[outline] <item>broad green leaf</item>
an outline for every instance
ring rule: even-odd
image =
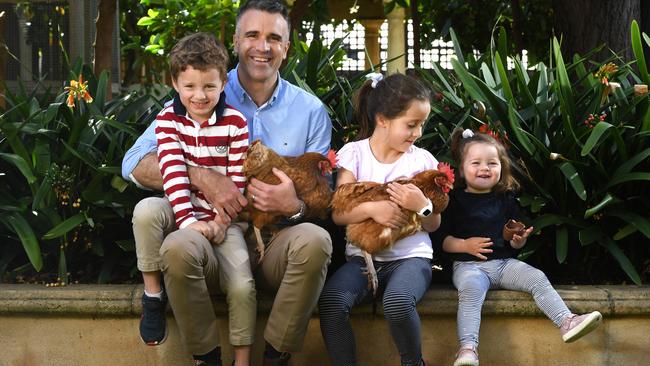
[[[488,65],[485,63],[481,63],[481,64],[480,68],[485,82],[489,87],[495,89],[497,88],[497,84]]]
[[[556,230],[556,241],[555,245],[556,253],[556,258],[559,264],[565,262],[568,250],[568,231],[566,227],[561,227]]]
[[[601,122],[603,121],[597,123],[591,131],[589,137],[587,141],[583,147],[581,152],[581,156],[587,156],[591,151],[597,144],[601,137],[609,128],[613,127],[612,125],[606,122]]]
[[[43,207],[42,203],[45,198],[52,190],[51,183],[50,179],[46,176],[43,180],[40,186],[36,192],[33,199],[31,208],[33,212]]]
[[[49,105],[44,115],[43,125],[46,125],[50,123],[56,116],[57,115],[60,108],[63,104],[64,103],[58,102]]]
[[[450,35],[453,45],[455,53],[455,55],[459,62],[463,65],[466,63],[460,45],[460,43],[453,29],[451,27],[449,30]]]
[[[624,173],[628,173],[638,164],[646,160],[650,155],[650,148],[646,148],[646,149],[635,155],[618,167],[615,171],[613,175],[614,177],[620,175]]]
[[[611,204],[620,202],[620,200],[609,193],[606,194],[606,195],[599,203],[585,211],[584,218],[586,219],[592,216]]]
[[[525,149],[527,153],[531,156],[533,155],[535,150],[533,145],[526,135],[523,133],[523,129],[521,125],[521,121],[525,123],[521,117],[517,112],[514,107],[514,101],[510,101],[508,109],[509,121],[513,132],[516,138],[520,145]]]
[[[121,177],[115,174],[111,180],[111,186],[121,193],[123,193],[129,185],[130,184]]]
[[[586,246],[601,240],[604,236],[602,229],[598,226],[590,226],[583,229],[578,232],[578,237],[580,242],[582,246]]]
[[[155,18],[161,13],[160,10],[155,10],[157,9],[150,8],[149,10],[148,8],[147,15],[151,18]]]
[[[531,225],[534,227],[534,233],[540,232],[544,228],[553,225],[559,225],[565,223],[565,218],[561,216],[553,214],[546,214],[536,218]]]
[[[36,179],[28,162],[20,156],[15,154],[0,153],[0,158],[10,163],[16,167],[20,171],[29,184],[35,183]]]
[[[561,106],[565,113],[568,113],[568,116],[563,116],[569,120],[575,116],[575,107],[572,88],[563,59],[560,46],[556,38],[553,38],[553,49],[556,65],[557,82],[559,86],[558,90],[560,98]]]
[[[631,173],[621,174],[614,177],[609,181],[606,188],[609,188],[619,184],[624,183],[635,181],[650,181],[650,172],[635,172]]]
[[[564,175],[570,183],[578,197],[584,201],[586,198],[586,191],[583,182],[575,168],[570,162],[564,162],[559,165],[560,169]]]
[[[138,26],[148,26],[152,24],[153,24],[153,19],[149,18],[151,17],[144,17],[140,18],[137,23]]]
[[[641,281],[640,277],[638,273],[629,259],[615,242],[610,239],[607,239],[604,244],[605,246],[617,261],[621,267],[632,281],[637,285],[641,285]]]
[[[83,156],[76,151],[78,150],[76,150],[67,143],[65,141],[61,141],[65,147],[68,152],[75,156],[80,160],[84,162],[85,164],[91,168],[96,171],[98,171],[98,168],[95,163],[91,162],[88,158]]]
[[[46,240],[53,239],[61,236],[67,233],[77,227],[81,224],[86,221],[85,214],[79,213],[67,219],[48,231],[42,238]]]
[[[481,90],[471,74],[466,70],[463,64],[459,63],[459,61],[455,59],[451,59],[451,63],[454,70],[456,74],[461,81],[465,89],[470,95],[474,99],[482,101],[486,101],[488,99],[486,95],[483,94],[482,90]]]
[[[509,83],[508,76],[505,69],[500,56],[499,52],[496,52],[495,57],[495,62],[502,88],[504,97],[509,101],[514,101],[514,98],[511,87]]]
[[[627,223],[632,225],[640,231],[644,235],[648,238],[650,238],[650,221],[644,217],[630,211],[616,210],[611,210],[608,214],[619,218],[623,220]]]
[[[43,264],[40,246],[36,237],[30,225],[19,213],[14,212],[9,214],[5,213],[0,219],[8,228],[15,232],[21,242],[30,262],[36,271],[41,271]]]
[[[637,64],[641,77],[644,81],[646,85],[650,85],[650,74],[649,76],[645,58],[643,48],[641,41],[640,31],[639,26],[636,20],[633,20],[631,26],[631,40],[633,52],[636,58]]]
[[[440,69],[439,65],[436,63],[432,63],[434,73],[437,75],[441,83],[445,86],[446,90],[449,94],[446,96],[451,97],[451,101],[460,108],[464,108],[464,104],[461,98],[457,96],[454,89],[450,85],[443,73]],[[445,69],[445,75],[447,72]]]
[[[634,225],[630,224],[629,224],[619,229],[619,230],[613,237],[614,241],[619,241],[638,231],[638,230]]]
[[[103,70],[100,75],[97,86],[96,95],[94,96],[93,105],[98,109],[100,116],[103,111],[106,100],[107,85],[110,81],[108,80],[109,74],[107,70]]]
[[[509,51],[507,36],[505,27],[499,27],[498,42],[498,50],[495,54],[497,53],[503,56],[503,62],[507,62],[507,56],[511,54],[510,49]]]

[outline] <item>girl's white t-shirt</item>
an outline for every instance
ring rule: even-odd
[[[402,178],[409,178],[416,174],[425,170],[436,169],[438,162],[430,152],[412,145],[395,163],[387,164],[379,162],[375,157],[370,148],[369,139],[362,140],[348,143],[341,148],[337,154],[338,162],[338,167],[348,170],[355,176],[357,182],[368,181],[383,183]],[[419,231],[414,234],[398,241],[391,247],[373,255],[374,260],[381,261],[392,261],[400,259],[415,257],[432,258],[433,254],[431,241],[427,232]],[[362,256],[362,250],[348,243],[346,249],[346,256]]]

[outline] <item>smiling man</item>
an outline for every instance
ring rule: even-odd
[[[230,178],[211,170],[189,166],[188,173],[192,189],[201,191],[227,225],[248,204],[253,204],[257,209],[280,213],[287,217],[286,226],[268,241],[265,256],[255,272],[256,287],[275,293],[275,299],[264,333],[266,344],[264,365],[286,365],[291,353],[301,351],[308,323],[324,283],[332,249],[331,238],[325,230],[314,224],[302,222],[304,204],[298,199],[292,181],[281,171],[276,172],[282,183],[272,186],[254,179],[247,185],[248,199],[242,195]],[[250,141],[258,139],[281,155],[295,156],[308,152],[328,153],[331,139],[331,122],[323,104],[316,97],[280,78],[279,69],[289,50],[289,20],[287,8],[280,1],[266,0],[249,0],[239,8],[234,43],[239,62],[228,74],[225,90],[227,104],[240,111],[247,120]],[[133,212],[133,226],[138,258],[138,268],[142,271],[146,292],[161,292],[161,287],[147,287],[151,283],[159,283],[161,258],[159,253],[161,238],[174,229],[173,212],[164,198],[150,197],[138,203]],[[155,151],[156,143],[153,127],[149,127],[126,154],[122,166],[122,175],[139,185],[158,190],[162,190],[162,180]],[[206,349],[219,343],[217,339],[204,339]],[[164,329],[165,325],[162,321],[158,326]],[[238,306],[229,302],[229,307]]]

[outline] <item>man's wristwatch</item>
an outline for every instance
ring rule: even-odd
[[[428,217],[433,211],[433,206],[431,200],[427,200],[427,205],[425,206],[416,213],[421,217]]]
[[[305,216],[306,210],[306,205],[303,200],[299,200],[299,208],[298,212],[291,216],[287,217],[287,220],[293,222],[297,221],[301,219]]]

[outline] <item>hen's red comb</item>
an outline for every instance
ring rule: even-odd
[[[336,152],[334,150],[330,149],[328,152],[327,157],[332,167],[332,168],[336,168],[337,166],[338,161]]]
[[[448,163],[443,162],[439,162],[437,168],[438,171],[445,173],[447,177],[449,182],[453,184],[455,180],[454,171]]]

